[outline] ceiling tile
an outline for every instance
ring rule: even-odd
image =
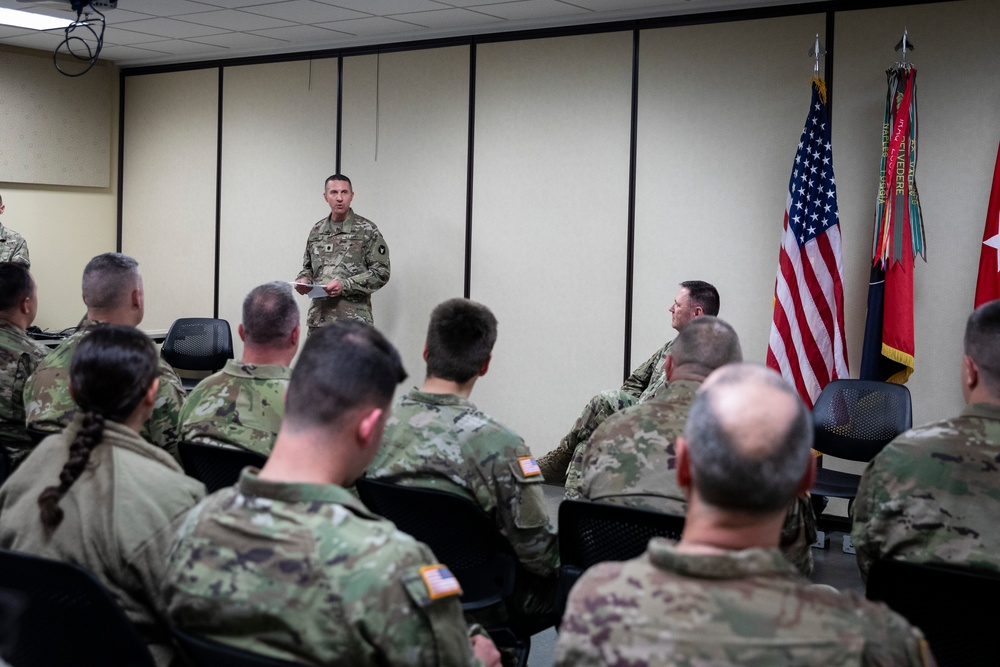
[[[233,32],[225,34],[193,38],[190,41],[218,46],[230,49],[244,49],[253,50],[275,48],[289,45],[287,41],[272,38],[248,33]]]
[[[271,4],[275,2],[275,0],[199,0],[204,4],[222,8],[235,9],[240,9],[256,5]]]
[[[522,0],[517,2],[500,3],[476,8],[480,12],[505,19],[510,20],[553,19],[558,17],[590,13],[586,10],[556,0]]]
[[[153,18],[154,16],[148,13],[142,13],[134,11],[129,11],[120,8],[112,10],[102,11],[105,17],[108,26],[116,25],[131,21]]]
[[[29,29],[28,29],[4,25],[0,25],[0,39],[23,35],[32,34],[35,32]]]
[[[245,11],[304,24],[316,24],[347,19],[362,18],[367,15],[348,9],[340,8],[311,0],[292,0],[287,2],[250,7]]]
[[[358,36],[373,36],[419,30],[419,26],[413,24],[384,17],[370,17],[366,18],[338,21],[334,23],[319,24],[323,27]]]
[[[157,18],[131,22],[127,24],[129,30],[170,38],[183,38],[203,36],[225,32],[225,30],[169,18]]]
[[[171,54],[163,51],[158,51],[147,48],[136,46],[120,45],[108,45],[101,51],[100,60],[111,60],[118,62],[125,60],[138,60],[152,58]]]
[[[176,55],[181,55],[190,56],[194,55],[215,57],[219,57],[232,54],[228,53],[229,49],[222,47],[185,40],[174,39],[165,41],[146,43],[141,46],[145,48],[163,51]]]
[[[137,32],[119,28],[110,27],[106,29],[105,37],[105,41],[119,45],[130,45],[153,41],[158,41],[162,39],[160,36]]]
[[[277,28],[255,31],[252,33],[260,35],[288,41],[298,44],[317,42],[338,37],[346,34],[310,25],[299,25],[282,28]]]
[[[467,26],[480,26],[499,22],[503,19],[485,14],[457,8],[446,9],[395,15],[395,18],[430,28],[459,28]]]
[[[210,11],[217,8],[199,2],[193,2],[189,0],[121,0],[120,4],[125,5],[130,9],[142,13],[162,17],[167,17],[199,12]]]
[[[316,0],[316,1],[377,16],[383,16],[395,14],[447,8],[447,6],[433,0]]]
[[[233,10],[221,10],[188,15],[182,18],[189,22],[221,28],[231,31],[247,31],[289,26],[294,24],[288,21],[268,16]]]
[[[4,44],[39,49],[47,51],[52,51],[63,41],[63,36],[42,32],[32,31],[32,33],[3,39]]]

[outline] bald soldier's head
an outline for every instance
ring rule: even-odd
[[[811,418],[797,394],[777,373],[760,365],[740,363],[722,367],[709,375],[692,404],[685,430],[684,440],[689,459],[691,491],[704,503],[718,509],[746,514],[783,514],[792,499],[812,484],[812,458],[810,453],[813,437]]]
[[[679,373],[685,377],[703,378],[714,370],[727,364],[742,361],[743,357],[740,343],[734,328],[725,321],[710,315],[704,315],[690,321],[680,332],[670,347],[666,369],[668,381]]]

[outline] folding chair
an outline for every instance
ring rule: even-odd
[[[226,320],[210,318],[182,318],[176,320],[171,326],[161,347],[161,356],[179,373],[185,390],[189,391],[207,374],[216,372],[224,367],[227,360],[234,358],[232,337],[230,327]],[[200,371],[202,376],[190,376],[182,373],[186,371]]]

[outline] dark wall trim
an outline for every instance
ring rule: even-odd
[[[125,77],[124,72],[119,72],[119,119],[117,159],[118,163],[117,182],[117,206],[116,229],[116,251],[120,253],[123,247],[123,196],[124,162],[125,106]]]
[[[334,174],[341,174],[342,138],[343,108],[343,69],[344,61],[343,56],[338,56],[338,81],[336,117],[336,150]]]
[[[630,128],[628,199],[626,242],[626,289],[625,293],[623,381],[628,378],[631,372],[631,351],[633,307],[635,225],[635,205],[637,162],[637,151],[640,38],[641,30],[635,29],[633,35]]]
[[[477,42],[473,40],[469,48],[469,92],[467,170],[466,221],[464,271],[464,284],[463,293],[465,298],[471,298],[471,281],[473,226],[474,161],[475,129],[477,52]]]
[[[215,221],[215,250],[214,254],[215,262],[214,273],[213,318],[219,318],[220,304],[221,231],[221,204],[223,157],[223,115],[224,93],[224,74],[225,68],[220,66],[218,70],[218,106],[217,149],[216,192]]]

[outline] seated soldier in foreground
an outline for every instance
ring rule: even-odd
[[[688,493],[687,519],[681,540],[677,543],[654,537],[644,555],[630,561],[599,564],[589,569],[572,589],[561,627],[555,663],[559,667],[633,664],[666,665],[898,666],[935,664],[921,633],[883,604],[870,602],[851,592],[841,593],[824,586],[812,586],[794,570],[777,548],[786,508],[795,496],[809,490],[815,477],[810,416],[794,390],[776,373],[761,366],[734,363],[710,374],[692,404],[684,436],[677,443],[677,481]]]
[[[33,447],[33,441],[26,430],[23,394],[26,380],[48,353],[48,348],[30,337],[25,331],[35,319],[38,305],[36,284],[25,264],[14,262],[1,262],[0,267],[0,444],[5,450],[11,471],[29,454]]]
[[[497,335],[497,321],[488,308],[470,300],[456,298],[443,302],[432,311],[424,352],[428,372],[421,390],[414,389],[398,399],[386,427],[381,448],[368,469],[368,477],[445,491],[472,500],[495,519],[498,530],[508,539],[525,571],[514,597],[525,622],[537,626],[549,621],[554,609],[555,581],[559,554],[556,534],[548,518],[541,486],[543,478],[527,446],[519,436],[478,409],[468,399],[478,379],[487,373]],[[484,615],[475,615],[480,622],[495,621]],[[502,616],[494,622],[510,620]]]
[[[108,588],[147,643],[159,667],[170,664],[174,654],[161,589],[168,547],[181,517],[204,496],[204,485],[186,476],[171,455],[145,441],[138,433],[153,411],[158,393],[158,355],[149,337],[132,327],[108,325],[96,328],[75,349],[69,371],[69,389],[80,410],[66,430],[44,439],[0,489],[0,547],[76,564],[90,570]]]
[[[288,661],[327,665],[498,665],[499,655],[489,638],[470,634],[463,617],[458,583],[425,545],[398,531],[392,523],[372,514],[345,488],[360,476],[378,449],[395,386],[406,377],[397,352],[379,332],[360,321],[344,320],[320,328],[307,341],[290,380],[284,422],[264,469],[245,468],[237,485],[212,494],[188,515],[172,547],[165,583],[171,621],[185,630],[241,649]]]
[[[267,456],[271,451],[284,414],[284,396],[291,373],[290,364],[297,350],[300,330],[299,311],[289,284],[282,282],[271,282],[254,288],[244,299],[242,321],[237,330],[244,347],[241,361],[229,360],[222,370],[203,380],[190,392],[180,413],[182,440],[247,449]]]
[[[695,393],[707,375],[721,366],[743,360],[737,333],[724,321],[711,316],[703,316],[689,323],[673,342],[666,360],[667,385],[649,401],[628,408],[609,417],[577,451],[566,485],[566,499],[577,498],[614,503],[683,516],[687,510],[686,492],[677,483],[676,441],[682,434]],[[812,574],[813,562],[811,545],[816,541],[815,519],[808,495],[800,495],[790,503],[783,526],[780,547],[786,557],[805,575]]]

